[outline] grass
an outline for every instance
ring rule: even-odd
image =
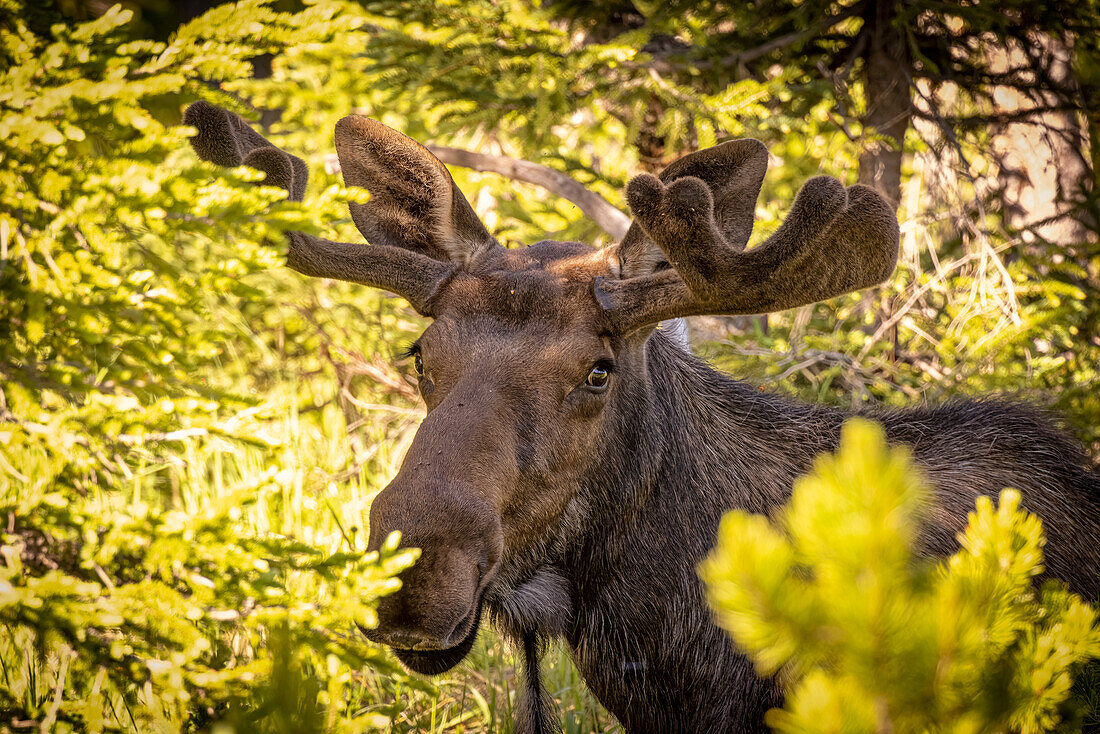
[[[380,700],[392,695],[407,696],[407,706],[395,722],[395,728],[407,727],[407,731],[442,732],[512,732],[513,711],[521,684],[520,671],[512,651],[498,636],[486,627],[468,658],[453,671],[433,681],[438,689],[438,695],[433,697],[411,690],[393,692],[382,680],[372,681],[364,692],[364,700]],[[568,734],[585,734],[591,732],[622,732],[613,717],[604,711],[589,691],[561,645],[554,645],[543,659],[543,680],[557,702],[564,732]]]

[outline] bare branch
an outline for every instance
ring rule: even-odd
[[[861,13],[864,8],[864,2],[857,2],[823,18],[818,22],[806,28],[775,37],[758,46],[733,53],[718,59],[693,59],[685,61],[674,61],[663,58],[655,58],[640,65],[667,72],[674,71],[682,71],[688,68],[696,70],[708,70],[713,68],[736,69],[767,56],[775,51],[787,49],[820,34],[824,34],[836,25]]]
[[[730,55],[722,60],[722,66],[729,67],[746,64],[768,55],[774,51],[788,48],[829,29],[837,24],[858,14],[863,10],[863,3],[857,3],[837,13],[829,15],[810,27],[774,38],[754,48],[741,51]]]
[[[477,153],[461,149],[435,145],[427,145],[428,150],[446,164],[469,168],[476,171],[495,173],[519,181],[539,186],[575,204],[602,229],[618,242],[625,235],[631,223],[630,218],[597,193],[565,174],[545,166],[524,160],[488,154]]]

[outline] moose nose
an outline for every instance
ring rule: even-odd
[[[495,572],[504,545],[499,516],[491,504],[479,499],[473,487],[454,482],[412,481],[400,474],[372,503],[370,518],[370,548],[377,548],[393,530],[401,531],[401,546],[420,548],[420,555],[413,566],[400,574],[401,589],[379,600],[377,628],[367,631],[368,638],[400,650],[446,650],[460,645],[476,632],[483,590]]]

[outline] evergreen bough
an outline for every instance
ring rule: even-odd
[[[1100,652],[1100,627],[1096,610],[1053,581],[1036,589],[1035,579],[1042,571],[1044,538],[1040,519],[1020,508],[1020,493],[1006,488],[995,505],[989,497],[979,497],[955,556],[937,565],[917,553],[921,517],[932,510],[929,491],[906,448],[888,446],[879,425],[855,418],[845,425],[837,454],[820,456],[809,475],[799,479],[777,526],[764,517],[736,511],[722,519],[717,548],[700,568],[721,623],[753,658],[761,675],[780,675],[788,684],[786,708],[769,712],[768,724],[780,732],[1035,732],[1079,730],[1090,714],[1086,688],[1079,686],[1082,701],[1071,695],[1073,681]]]

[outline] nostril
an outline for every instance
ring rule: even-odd
[[[411,649],[423,647],[428,641],[421,635],[405,630],[395,630],[381,636],[383,643],[391,647],[401,649]]]

